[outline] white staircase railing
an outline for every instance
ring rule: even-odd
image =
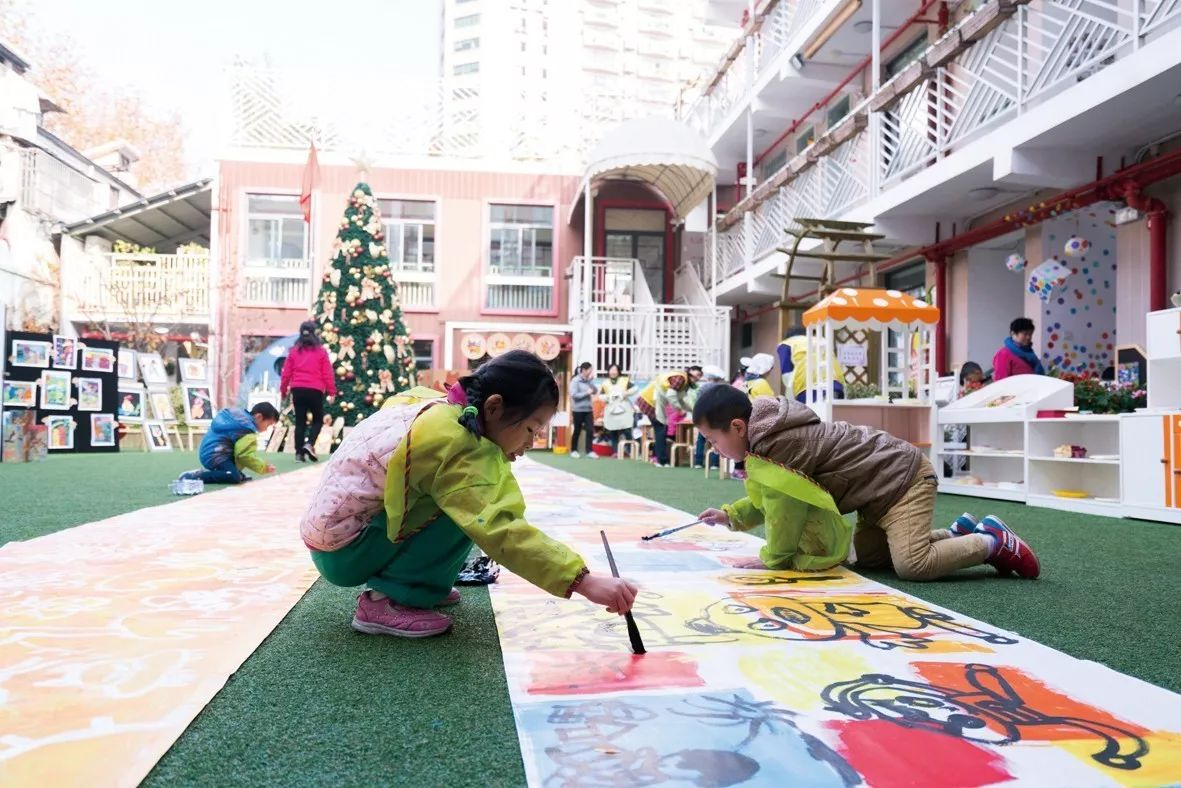
[[[572,260],[569,319],[574,329],[574,351],[576,364],[587,360],[603,371],[613,363],[637,379],[646,379],[662,371],[697,364],[715,364],[727,368],[729,361],[729,308],[709,305],[659,304],[653,302],[638,261],[633,259],[576,257]],[[693,274],[687,265],[682,270],[683,275]],[[699,285],[697,295],[704,296],[704,287]]]

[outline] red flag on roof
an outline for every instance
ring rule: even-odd
[[[310,147],[307,161],[305,167],[299,203],[305,223],[310,223],[311,211],[312,191],[318,186],[319,178],[319,172],[316,148],[313,142]]]

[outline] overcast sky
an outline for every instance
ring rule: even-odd
[[[133,86],[153,105],[180,110],[185,123],[194,176],[207,174],[225,123],[214,112],[222,104],[222,67],[237,55],[269,59],[273,65],[310,68],[324,74],[364,73],[380,87],[397,79],[432,79],[437,76],[440,0],[204,0],[195,4],[166,0],[38,0],[34,29],[60,28],[79,44],[82,58],[95,69],[95,78],[109,84]]]

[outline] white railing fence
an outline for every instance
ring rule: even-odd
[[[800,35],[806,26],[835,6],[837,0],[780,0],[767,11],[760,12],[761,20],[752,39],[753,48],[749,57],[745,41],[734,60],[706,78],[707,86],[716,79],[712,87],[708,87],[683,111],[681,118],[708,138],[716,131],[718,125],[734,106],[745,104],[754,85],[779,65],[779,60],[798,49]]]
[[[201,255],[123,254],[93,254],[70,264],[62,271],[71,317],[78,320],[147,323],[162,319],[207,322],[210,315],[210,278],[209,257]]]
[[[987,3],[929,48],[923,59],[898,74],[814,142],[810,148],[765,180],[783,184],[752,204],[740,205],[721,221],[717,236],[719,279],[724,279],[765,257],[784,242],[783,230],[800,217],[838,218],[853,207],[925,169],[1004,122],[1078,84],[1146,43],[1181,25],[1181,0],[1031,0],[998,21],[998,3]],[[743,217],[749,214],[750,250],[748,255]]]
[[[729,351],[729,309],[724,307],[653,304],[637,260],[625,258],[591,258],[575,257],[571,266],[570,321],[574,328],[574,352],[577,362],[588,361],[605,371],[613,362],[628,374],[638,378],[648,378],[659,372],[692,364],[711,363],[727,366]]]
[[[310,259],[295,258],[291,259],[247,260],[242,268],[241,289],[241,301],[245,305],[303,308],[309,308],[315,295],[311,280],[312,263]]]
[[[436,305],[436,275],[434,271],[434,264],[430,262],[429,269],[424,271],[400,269],[393,270],[393,277],[397,287],[398,296],[401,307],[411,309],[434,309]]]

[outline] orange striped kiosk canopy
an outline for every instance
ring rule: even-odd
[[[863,327],[876,330],[889,329],[914,331],[934,327],[939,319],[939,309],[922,300],[896,290],[845,287],[837,290],[806,311],[801,318],[805,326],[812,327],[828,321],[832,325],[838,327]]]

